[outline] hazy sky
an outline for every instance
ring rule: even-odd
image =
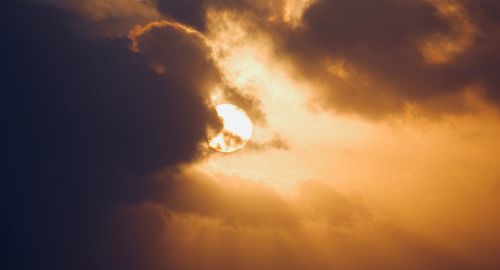
[[[7,269],[139,269],[143,270],[184,269],[428,269],[500,269],[500,234],[500,75],[500,2],[491,0],[270,0],[35,0],[27,1],[3,1],[0,12],[3,28],[2,88],[7,95],[4,110],[7,158],[4,194]],[[246,111],[253,123],[253,137],[241,151],[225,154],[208,149],[206,132],[222,128],[214,106],[231,102]]]

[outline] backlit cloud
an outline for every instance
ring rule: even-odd
[[[151,0],[39,0],[7,1],[0,3],[2,29],[2,89],[4,93],[5,176],[2,198],[4,208],[6,269],[70,269],[75,270],[266,269],[401,269],[416,270],[499,269],[500,231],[500,166],[500,120],[497,115],[500,102],[500,2],[495,0]],[[243,128],[235,120],[235,133],[225,132],[228,143],[248,141],[243,148],[231,153],[218,153],[209,147],[208,137],[219,132],[225,119],[219,119],[215,107],[226,102],[242,109],[250,119]]]

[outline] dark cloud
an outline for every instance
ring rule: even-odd
[[[219,72],[212,57],[212,52],[208,42],[202,34],[193,29],[175,22],[161,21],[151,23],[144,26],[138,26],[131,30],[129,36],[132,41],[131,49],[138,52],[147,58],[158,73],[178,78],[187,84],[191,84],[198,89],[202,89],[206,94],[221,81]]]
[[[415,0],[401,1],[397,0],[359,1],[336,0],[334,1],[318,1],[306,10],[303,19],[304,26],[288,31],[288,39],[285,46],[287,55],[295,59],[299,72],[304,76],[316,82],[323,90],[318,93],[318,101],[327,107],[340,111],[361,114],[368,117],[378,117],[403,111],[410,105],[414,104],[426,107],[427,103],[439,103],[443,98],[445,106],[425,108],[432,113],[458,112],[468,110],[463,94],[465,88],[475,83],[482,83],[491,101],[498,103],[499,86],[497,76],[492,76],[499,64],[499,52],[495,45],[498,38],[498,25],[493,18],[497,6],[491,1],[476,1],[468,5],[468,1],[425,1]],[[450,96],[456,96],[456,102],[446,103]]]
[[[8,209],[6,213],[7,231],[12,269],[94,269],[93,252],[100,222],[106,208],[113,204],[154,199],[158,187],[148,176],[164,167],[174,167],[200,158],[200,144],[205,142],[206,127],[219,125],[216,114],[205,103],[200,85],[191,83],[194,77],[204,72],[204,65],[194,70],[181,66],[174,72],[159,74],[151,68],[149,59],[129,49],[130,40],[123,38],[80,39],[73,31],[72,25],[81,23],[79,14],[39,4],[16,2],[2,3],[0,14],[3,27],[1,50],[4,55],[2,62],[2,85],[7,103],[3,108],[6,134],[4,153],[8,156],[4,204]],[[171,57],[177,51],[186,63],[202,63],[208,57],[202,50],[191,54],[188,48],[171,46]],[[163,45],[185,39],[194,48],[196,41],[179,32],[172,32],[162,38]]]
[[[166,0],[158,0],[157,4],[158,10],[167,16],[181,22],[192,26],[200,30],[205,30],[205,14],[206,0],[172,0],[174,1]]]
[[[239,89],[225,85],[223,76],[214,62],[213,53],[210,43],[201,32],[189,27],[176,22],[164,21],[158,21],[152,22],[144,26],[137,26],[129,32],[129,36],[132,41],[131,48],[144,56],[149,60],[152,67],[157,73],[181,78],[187,83],[191,84],[195,87],[204,91],[200,92],[206,97],[216,89],[222,88],[222,93],[225,101],[235,105],[243,109],[249,116],[253,123],[266,124],[266,118],[265,114],[262,110],[260,100],[255,97],[244,93]]]
[[[103,224],[101,234],[95,236],[100,244],[98,248],[99,254],[95,258],[95,263],[92,269],[169,269],[174,258],[171,254],[165,252],[168,248],[166,239],[175,238],[175,235],[165,235],[166,218],[168,214],[161,205],[152,203],[147,203],[138,205],[124,205],[109,209],[106,213]]]
[[[230,103],[235,105],[244,110],[252,121],[252,123],[257,124],[266,125],[266,116],[261,107],[261,103],[259,99],[254,96],[247,94],[243,93],[240,90],[233,87],[226,87],[223,91],[225,100]]]
[[[250,19],[258,21],[272,19],[273,15],[281,15],[281,14],[287,1],[283,0],[267,1],[269,0],[158,0],[157,5],[159,11],[167,17],[192,26],[201,31],[205,31],[207,26],[206,23],[206,14],[209,9],[232,11],[236,11],[240,17],[247,17]]]
[[[60,0],[26,0],[28,1],[41,3],[66,9],[79,15],[85,18],[85,21],[73,22],[80,35],[95,36],[97,35],[102,36],[125,36],[133,26],[146,24],[154,20],[160,20],[164,18],[157,10],[155,0],[108,0],[104,1],[100,0],[74,0],[70,1]]]

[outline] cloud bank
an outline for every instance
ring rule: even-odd
[[[461,1],[374,0],[260,1],[191,0],[185,1],[80,0],[69,3],[57,0],[9,1],[1,4],[0,17],[4,29],[1,47],[3,57],[2,84],[7,102],[3,108],[6,121],[6,175],[2,198],[5,208],[8,269],[411,269],[498,269],[499,218],[495,214],[500,192],[495,167],[498,132],[493,128],[485,133],[458,132],[463,147],[440,157],[442,140],[422,154],[419,142],[401,151],[411,158],[404,159],[383,148],[377,156],[345,150],[344,164],[357,172],[369,174],[374,188],[386,191],[388,208],[400,211],[395,214],[365,197],[322,180],[304,179],[287,194],[258,181],[233,174],[211,174],[192,167],[210,156],[206,148],[207,129],[221,128],[209,99],[219,90],[227,101],[243,107],[258,126],[268,125],[260,97],[236,88],[227,81],[210,37],[209,15],[236,16],[246,23],[247,36],[268,36],[276,62],[287,63],[295,79],[309,81],[313,100],[325,109],[380,120],[415,110],[431,116],[458,115],[476,111],[474,98],[497,107],[500,101],[498,76],[500,5],[495,0]],[[271,150],[295,149],[278,135],[269,141],[250,143],[246,154],[260,154],[264,161]],[[396,163],[405,162],[410,175],[413,169],[423,175],[400,184],[383,171],[400,170]],[[469,144],[468,136],[485,140]],[[423,173],[413,167],[424,163]],[[318,156],[331,149],[320,149]],[[414,194],[404,189],[418,189]],[[333,161],[323,160],[329,167]]]

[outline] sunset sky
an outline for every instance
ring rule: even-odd
[[[2,89],[4,93],[4,151],[7,161],[3,183],[4,269],[139,270],[257,270],[377,270],[491,270],[500,268],[500,0],[11,0],[4,0],[0,6],[2,33]],[[231,104],[227,115],[222,115],[220,104]],[[236,131],[226,129],[232,120]]]

